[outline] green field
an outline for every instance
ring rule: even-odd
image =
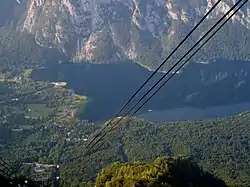
[[[49,117],[47,116],[53,112],[53,108],[50,108],[46,107],[46,104],[27,104],[28,111],[26,115],[32,118],[44,117],[42,118]]]

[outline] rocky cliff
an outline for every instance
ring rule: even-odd
[[[21,15],[19,13],[17,28],[20,32],[26,32],[31,34],[35,37],[37,44],[46,47],[59,49],[72,58],[75,62],[88,61],[99,63],[108,63],[123,59],[130,59],[150,68],[155,68],[166,55],[191,29],[211,7],[215,4],[216,0],[126,0],[7,0],[16,6],[22,7]],[[197,60],[205,60],[219,58],[248,59],[250,56],[249,50],[242,49],[250,44],[249,40],[250,36],[250,7],[248,3],[232,20],[213,42],[202,52],[198,55]],[[179,52],[178,56],[181,54],[203,34],[206,29],[223,15],[236,1],[223,0],[202,26]]]

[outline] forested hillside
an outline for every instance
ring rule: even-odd
[[[32,69],[46,66],[53,63],[57,63],[61,60],[65,60],[65,56],[57,50],[42,47],[36,44],[35,39],[31,35],[23,33],[16,32],[8,29],[9,28],[0,28],[0,69],[1,73],[7,72],[11,72],[13,75],[17,75],[23,69],[32,68]]]
[[[227,185],[221,180],[215,177],[209,173],[205,172],[201,169],[195,164],[189,160],[184,158],[178,157],[163,157],[155,159],[151,164],[138,162],[122,164],[120,163],[115,163],[106,168],[98,175],[95,186],[98,187],[129,187],[133,186],[142,187],[190,187],[194,186],[199,187],[226,187]]]
[[[160,124],[154,124],[144,120],[134,119],[129,123],[123,123],[110,134],[105,137],[103,145],[95,147],[86,154],[84,147],[86,139],[90,139],[93,133],[102,126],[91,124],[86,122],[71,118],[62,107],[64,105],[57,103],[49,116],[40,112],[43,110],[52,110],[48,108],[38,109],[42,105],[27,105],[28,109],[23,109],[18,113],[6,108],[10,112],[6,113],[2,108],[1,141],[1,155],[3,156],[17,168],[22,168],[27,171],[22,163],[39,161],[39,163],[60,164],[61,175],[64,186],[70,186],[72,182],[80,184],[86,184],[86,181],[95,181],[96,175],[103,168],[113,162],[120,161],[118,162],[138,161],[149,162],[160,156],[167,156],[182,155],[188,157],[202,166],[205,170],[210,172],[224,180],[230,186],[241,185],[245,186],[250,183],[249,172],[250,165],[249,135],[249,128],[250,114],[246,113],[232,118],[201,121],[192,121],[180,123]],[[32,116],[37,114],[29,113],[29,109],[37,111],[44,115],[38,118],[36,116],[29,118],[24,116]],[[16,104],[16,110],[20,106]],[[22,112],[28,113],[23,116]]]
[[[249,170],[250,166],[249,133],[249,125],[250,115],[247,113],[236,117],[225,119],[218,119],[205,121],[201,121],[166,124],[155,124],[142,120],[134,120],[128,124],[123,124],[109,135],[105,139],[105,144],[92,150],[88,155],[81,157],[85,149],[77,148],[77,158],[68,153],[68,158],[72,163],[65,171],[68,177],[69,173],[84,173],[88,176],[97,172],[103,167],[111,162],[116,161],[126,162],[129,161],[150,161],[156,157],[161,156],[183,155],[188,156],[202,165],[206,170],[210,171],[224,180],[231,186],[238,185],[246,185],[250,183]]]

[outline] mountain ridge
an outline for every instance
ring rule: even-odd
[[[205,0],[198,2],[194,0],[190,0],[184,3],[177,0],[166,1],[162,0],[154,1],[150,0],[144,1],[128,0],[124,1],[118,0],[113,1],[105,0],[99,1],[81,0],[77,1],[69,0],[37,0],[33,1],[29,0],[15,1],[4,1],[6,6],[12,3],[13,15],[11,20],[16,20],[16,29],[20,32],[28,33],[34,36],[37,44],[49,48],[57,48],[71,58],[73,62],[77,62],[88,61],[94,63],[112,63],[117,60],[126,59],[132,60],[149,69],[154,70],[160,62],[178,43],[216,2],[215,0]],[[248,3],[232,20],[226,28],[198,55],[196,55],[195,60],[200,61],[211,59],[231,59],[249,60],[250,53],[245,50],[243,53],[239,52],[250,45],[249,39],[250,19],[250,9]],[[177,53],[163,69],[167,69],[172,62],[182,54],[198,39],[203,35],[205,30],[233,5],[231,1],[223,1],[219,5],[197,32],[194,35]]]

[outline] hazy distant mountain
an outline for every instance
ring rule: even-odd
[[[72,0],[1,0],[0,5],[0,24],[4,25],[8,23],[14,25],[18,31],[32,34],[39,45],[51,48],[56,48],[62,51],[75,61],[89,61],[97,63],[105,63],[114,61],[118,59],[129,59],[137,62],[150,68],[154,68],[159,62],[184,36],[212,6],[217,1],[213,0],[188,0],[186,1],[178,0]],[[217,38],[206,47],[196,58],[196,60],[219,59],[217,58],[230,59],[249,59],[250,37],[250,7],[248,3],[233,19]],[[232,5],[235,1],[223,0],[210,17],[180,51],[180,54],[204,33],[205,29],[221,17]]]

